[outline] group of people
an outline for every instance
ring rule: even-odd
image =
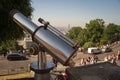
[[[99,60],[97,55],[93,55],[92,57],[84,58],[81,59],[80,64],[81,65],[94,64],[96,64],[98,61]]]
[[[110,62],[114,64],[116,64],[116,60],[120,60],[120,52],[119,50],[117,54],[113,54],[105,56],[104,61],[106,61]]]
[[[97,55],[93,55],[93,56],[86,58],[81,58],[80,63],[80,65],[95,64],[99,62],[98,61],[99,59]],[[120,51],[118,51],[117,54],[112,53],[114,54],[110,54],[104,57],[104,62],[110,62],[114,64],[116,64],[116,60],[120,60]]]
[[[83,65],[94,64],[98,63],[99,59],[100,60],[97,55],[94,55],[90,56],[86,58],[81,58],[80,63],[80,65]],[[120,60],[120,52],[119,50],[117,54],[111,54],[104,57],[104,61],[107,62],[107,61],[112,63],[115,64],[116,64],[116,60]],[[54,66],[56,69],[58,62],[55,58],[54,58],[52,58],[52,62],[53,62],[55,66]]]

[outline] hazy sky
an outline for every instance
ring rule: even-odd
[[[86,23],[87,23],[91,20],[94,19],[99,18],[104,20],[106,24],[111,23],[119,24],[120,26],[120,0],[32,0],[32,7],[34,8],[33,15],[33,21],[37,22],[37,21],[39,17],[43,18],[43,19],[48,21],[53,25],[57,27],[68,27],[68,25],[73,26],[79,26],[84,27]]]

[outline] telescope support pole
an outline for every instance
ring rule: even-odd
[[[35,80],[51,80],[50,73],[50,71],[54,68],[54,64],[51,62],[46,61],[46,56],[45,51],[42,51],[38,53],[38,61],[34,62],[30,64],[30,69],[35,72],[34,79]]]

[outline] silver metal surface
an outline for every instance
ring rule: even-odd
[[[26,17],[18,11],[14,10],[13,9],[10,13],[11,17],[12,15],[13,21],[14,21],[22,28],[26,31],[31,34],[33,34],[33,33],[36,29],[38,26],[34,23],[28,18]]]
[[[42,74],[35,73],[34,77],[35,75],[34,80],[51,80],[50,75],[50,73]]]
[[[50,75],[50,71],[53,69],[54,65],[54,63],[47,61],[46,62],[45,66],[46,65],[43,70],[43,67],[41,65],[43,64],[38,64],[38,61],[34,61],[36,62],[32,62],[30,65],[30,69],[35,72],[34,79],[35,80],[50,80],[51,79]]]
[[[48,69],[54,67],[54,63],[49,61],[46,61],[46,62],[45,66],[46,64],[45,69],[41,69],[43,68],[40,66],[38,68],[38,61],[35,61],[31,63],[30,66],[32,68],[36,70],[43,70]],[[39,65],[41,65],[40,63]]]
[[[51,27],[47,29],[43,28],[45,27],[43,26],[37,30],[34,36],[35,41],[42,46],[42,48],[58,61],[64,65],[67,65],[71,63],[68,63],[72,61],[70,61],[72,57],[76,52],[77,50],[78,49],[74,48],[73,47],[75,43],[71,40],[68,40],[66,37],[58,35],[59,31],[57,34],[53,32],[53,30],[50,30],[54,27]],[[33,32],[40,26],[38,26],[32,22],[32,21],[27,18],[22,14],[20,12],[14,11],[13,11],[11,15],[12,16],[14,21],[19,25],[20,25],[21,29],[22,27],[23,29],[31,34],[35,33]],[[55,30],[57,31],[58,30],[54,29]],[[63,39],[64,37],[64,41]]]
[[[69,37],[65,35],[57,29],[51,25],[49,24],[50,23],[45,21],[41,18],[39,18],[38,21],[43,24],[47,26],[47,29],[51,31],[52,32],[65,41],[69,43],[67,44],[70,44],[72,47],[74,45],[74,41],[69,38]]]
[[[39,52],[38,55],[38,67],[42,69],[45,69],[46,67],[46,53],[44,52]],[[39,64],[40,64],[40,65],[39,66]]]
[[[66,42],[56,35],[52,33],[52,32],[47,29],[44,29],[44,27],[41,27],[36,33],[34,37],[35,38],[37,42],[41,43],[43,46],[44,48],[45,46],[45,51],[46,51],[51,54],[51,56],[55,57],[56,59],[57,60],[63,64],[66,64],[66,62],[72,54],[73,54],[74,50],[73,46],[72,46]]]

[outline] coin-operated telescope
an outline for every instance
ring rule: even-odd
[[[32,38],[35,43],[37,43],[37,46],[32,46],[31,49],[33,52],[33,54],[39,54],[39,50],[41,52],[40,55],[38,63],[34,62],[30,65],[31,68],[34,72],[35,70],[35,77],[37,77],[36,80],[48,80],[48,78],[44,79],[43,78],[44,75],[41,73],[43,73],[49,77],[48,72],[49,74],[49,72],[53,67],[52,63],[45,60],[45,54],[43,53],[47,52],[49,54],[59,62],[64,65],[67,66],[71,66],[69,65],[73,64],[72,58],[73,58],[76,53],[78,46],[78,44],[73,41],[68,37],[61,32],[57,29],[49,24],[49,22],[47,22],[40,18],[37,20],[42,24],[44,25],[40,26],[39,26],[34,23],[26,17],[23,14],[16,10],[12,10],[10,13],[10,16],[12,16],[13,21],[17,23],[24,31],[26,31],[32,35]]]

